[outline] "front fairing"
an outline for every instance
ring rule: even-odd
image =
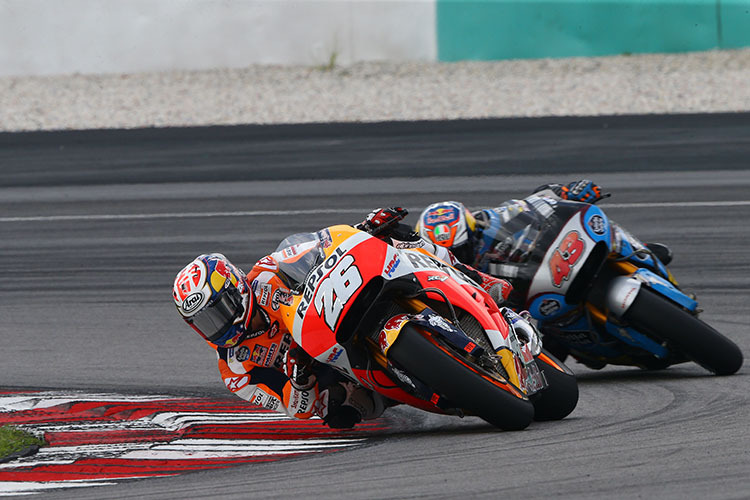
[[[388,245],[350,226],[341,225],[327,228],[315,233],[310,242],[298,243],[297,249],[306,252],[301,256],[295,255],[285,261],[277,259],[280,272],[294,294],[292,304],[283,310],[284,318],[295,340],[312,356],[326,362],[328,351],[337,346],[342,350],[335,337],[341,321],[370,277],[381,275]],[[356,248],[356,253],[350,253]]]
[[[490,337],[495,350],[504,350],[509,353],[507,371],[513,375],[510,381],[517,386],[523,386],[524,376],[519,382],[517,362],[525,366],[526,360],[521,348],[512,344],[508,325],[501,316],[497,307],[484,292],[471,285],[467,277],[422,249],[397,249],[363,232],[348,226],[333,226],[298,241],[293,251],[282,249],[277,257],[279,268],[294,294],[291,306],[282,306],[282,315],[295,340],[307,352],[318,360],[335,367],[357,379],[355,368],[360,365],[357,348],[350,344],[353,334],[371,328],[387,317],[370,307],[382,298],[402,294],[416,296],[422,293],[438,302],[447,296],[454,307],[466,311],[480,323]],[[368,315],[373,309],[375,316]]]
[[[491,243],[484,241],[484,248],[490,248],[483,255],[479,264],[480,269],[492,275],[511,280],[514,287],[509,302],[529,307],[532,298],[540,293],[546,287],[563,296],[573,276],[557,272],[555,278],[559,286],[551,287],[550,262],[569,230],[570,221],[575,219],[577,228],[583,239],[605,242],[610,247],[612,237],[606,216],[595,206],[583,203],[558,200],[542,196],[531,196],[522,201],[514,200],[508,203],[510,208],[504,210],[494,209],[499,212],[497,224],[491,222],[490,226],[500,225],[500,229],[490,229],[489,233],[493,238]],[[590,244],[586,250],[592,250]],[[489,234],[484,234],[485,240]]]

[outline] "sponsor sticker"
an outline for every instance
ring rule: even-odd
[[[604,220],[601,215],[596,214],[589,219],[588,224],[589,227],[593,233],[600,236],[604,235],[606,230]]]
[[[393,273],[398,266],[400,262],[400,260],[398,254],[395,254],[391,260],[387,265],[385,269],[385,274],[389,277],[391,277]]]
[[[332,238],[329,229],[326,228],[318,232],[317,235],[320,241],[323,248],[329,248],[332,244]]]
[[[278,321],[274,321],[274,322],[268,330],[268,337],[270,338],[274,338],[278,333],[280,329],[279,330],[279,325]]]
[[[251,361],[259,365],[263,365],[263,363],[268,353],[268,348],[257,343],[254,347],[251,358]]]
[[[183,303],[182,308],[185,313],[189,313],[196,309],[200,305],[203,300],[204,296],[202,292],[196,292],[191,294],[185,299]]]
[[[401,328],[403,324],[410,320],[408,314],[399,314],[389,319],[385,324],[379,334],[378,340],[380,348],[385,353],[393,341],[391,340],[396,338],[396,335]]]
[[[248,347],[243,345],[244,346],[241,346],[236,350],[235,357],[238,361],[243,362],[249,359],[250,355],[250,352]]]
[[[334,347],[332,351],[327,358],[326,363],[332,363],[336,361],[341,355],[344,351],[338,347]]]
[[[268,306],[271,295],[272,287],[271,283],[265,283],[260,285],[261,293],[258,299],[258,303],[262,306]]]
[[[539,306],[539,310],[542,315],[547,316],[552,315],[556,313],[561,309],[561,305],[559,301],[555,299],[544,299]]]
[[[287,333],[282,336],[281,342],[279,346],[279,351],[274,361],[274,368],[280,368],[284,362],[284,357],[291,346],[292,340],[291,334]]]
[[[441,223],[449,223],[459,219],[459,212],[457,208],[454,207],[442,206],[430,210],[425,216],[425,224],[432,226]]]
[[[290,259],[298,254],[298,250],[299,246],[300,245],[296,244],[289,247],[283,249],[281,252],[284,260]]]
[[[290,306],[293,302],[293,297],[292,293],[288,290],[277,288],[273,295],[271,303],[272,309],[275,311],[279,309],[280,305]]]
[[[430,315],[427,319],[430,325],[447,330],[452,331],[453,329],[452,325],[448,323],[445,319],[440,316],[436,315]]]
[[[421,240],[414,242],[407,242],[399,241],[394,244],[395,248],[400,249],[408,249],[421,248],[425,247],[424,240],[419,239]]]
[[[269,346],[268,351],[268,352],[263,363],[263,366],[270,366],[273,360],[275,355],[278,348],[278,343],[274,343]]]
[[[263,406],[268,409],[271,410],[278,411],[280,406],[280,400],[274,397],[269,397],[267,401]]]
[[[247,376],[243,376],[239,377],[232,377],[225,380],[226,387],[232,392],[236,392],[244,387],[248,385],[249,379]]]

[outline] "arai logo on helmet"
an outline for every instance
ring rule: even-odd
[[[201,303],[203,299],[203,292],[197,292],[188,296],[182,304],[182,308],[185,313],[189,313],[196,309]]]

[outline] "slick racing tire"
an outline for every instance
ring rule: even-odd
[[[548,387],[538,393],[530,396],[535,410],[534,420],[541,421],[562,419],[569,415],[576,407],[579,396],[578,384],[575,374],[561,361],[544,348],[541,353],[535,357],[537,365],[548,383]]]
[[[669,347],[682,354],[717,375],[729,375],[738,371],[743,362],[743,356],[738,346],[698,318],[646,287],[641,288],[635,300],[624,317],[633,327],[667,343]]]
[[[467,360],[459,359],[427,338],[411,325],[406,325],[388,352],[388,358],[396,363],[409,374],[415,377],[456,406],[480,417],[491,424],[503,430],[522,430],[530,424],[534,415],[534,408],[531,402],[524,397],[518,397],[505,388],[505,384],[480,373],[480,369],[470,364]],[[515,392],[521,394],[518,389],[512,388]]]

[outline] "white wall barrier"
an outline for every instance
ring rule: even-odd
[[[0,76],[84,73],[117,73],[187,69],[231,68],[244,67],[255,63],[278,64],[327,65],[334,56],[337,63],[344,64],[360,61],[387,60],[436,60],[435,0],[0,0]]]

